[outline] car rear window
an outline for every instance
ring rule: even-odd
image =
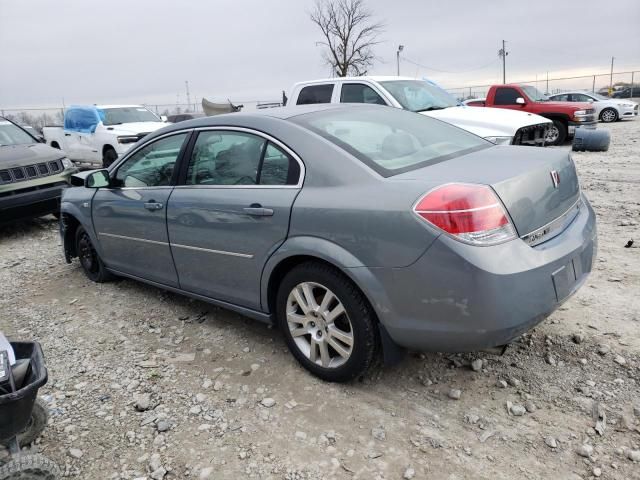
[[[420,168],[492,146],[490,142],[463,130],[441,121],[420,114],[384,106],[355,107],[325,110],[292,117],[290,120],[318,134],[354,156],[383,176],[387,177]]]

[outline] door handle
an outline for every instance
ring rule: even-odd
[[[247,215],[256,216],[274,216],[274,210],[269,208],[265,208],[258,204],[253,204],[249,207],[242,208]]]
[[[152,201],[144,203],[144,208],[151,211],[159,210],[163,208],[163,204],[159,202],[156,202],[152,200]]]

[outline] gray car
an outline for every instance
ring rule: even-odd
[[[362,375],[381,351],[388,362],[404,350],[469,351],[505,344],[543,320],[583,284],[592,267],[597,238],[594,212],[580,189],[574,164],[568,151],[494,145],[474,135],[433,118],[383,106],[317,105],[203,118],[169,126],[146,137],[108,169],[75,175],[74,181],[83,187],[67,189],[62,202],[62,232],[66,260],[77,256],[88,278],[100,283],[116,276],[129,277],[194,297],[279,326],[292,353],[305,368],[323,379],[342,382]]]

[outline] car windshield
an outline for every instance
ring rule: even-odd
[[[104,113],[103,125],[116,125],[125,123],[148,122],[160,122],[161,120],[151,111],[143,107],[120,107],[116,108],[105,108],[100,110]]]
[[[416,112],[436,110],[457,106],[458,103],[450,94],[438,87],[425,81],[415,80],[395,80],[380,82],[385,89],[401,104],[404,109]]]
[[[532,86],[522,86],[521,88],[530,99],[534,101],[549,101],[549,99],[546,95],[541,92],[536,88]]]
[[[32,144],[36,143],[36,140],[30,135],[23,130],[7,120],[0,120],[0,146]]]
[[[332,109],[292,117],[292,121],[318,134],[349,153],[385,177],[424,167],[481,149],[490,148],[492,144],[477,136],[439,120],[401,110],[379,106]]]

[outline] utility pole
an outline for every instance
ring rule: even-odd
[[[189,86],[189,82],[187,81],[189,80],[185,81],[186,89],[187,108],[187,111],[189,111],[191,106],[190,99]]]
[[[400,76],[400,52],[402,52],[404,48],[404,45],[400,45],[398,46],[397,55],[397,76]]]
[[[502,39],[502,47],[503,48],[498,51],[498,56],[502,58],[503,72],[503,84],[506,84],[506,56],[510,53],[506,51],[506,46],[505,48],[506,41]]]
[[[609,92],[609,96],[611,96],[613,89],[613,76],[614,58],[616,57],[612,57],[611,61],[610,80]]]

